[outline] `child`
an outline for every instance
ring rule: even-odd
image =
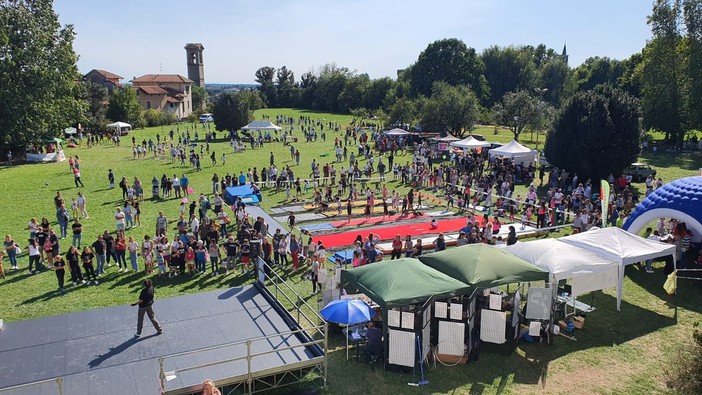
[[[436,219],[437,218],[433,218],[431,222],[431,224],[430,228],[433,230],[438,229],[438,223]]]
[[[191,276],[195,274],[195,255],[194,251],[192,247],[188,247],[185,257],[187,265],[187,268],[188,272]]]
[[[165,264],[165,260],[162,252],[160,248],[157,248],[156,253],[156,259],[158,267],[159,275],[159,277],[163,277],[165,275],[166,271]]]
[[[112,171],[112,169],[108,169],[108,176],[109,188],[112,189],[114,188],[114,175]]]
[[[526,226],[528,219],[527,212],[526,210],[522,213],[521,220],[521,225],[520,230],[524,230]]]
[[[151,274],[153,271],[153,251],[151,250],[145,250],[145,252],[143,252],[144,256],[145,266],[145,270],[146,274]]]
[[[244,273],[248,270],[249,264],[250,245],[248,239],[244,239],[244,241],[240,249],[241,253],[242,267],[242,273]]]

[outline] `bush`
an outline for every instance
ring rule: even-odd
[[[153,109],[149,109],[144,111],[143,117],[147,127],[159,126],[164,124],[163,113],[157,110]]]
[[[702,393],[702,332],[695,330],[692,335],[693,341],[689,344],[682,346],[679,357],[680,358],[676,358],[670,370],[666,369],[665,373],[668,378],[668,385],[676,392],[682,394],[698,394]]]

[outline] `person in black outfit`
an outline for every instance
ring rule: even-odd
[[[144,280],[144,287],[141,291],[138,301],[130,305],[133,306],[139,305],[138,316],[137,330],[134,337],[140,337],[143,326],[144,315],[146,314],[157,331],[157,335],[163,334],[163,330],[159,323],[155,317],[155,313],[153,309],[154,297],[154,288],[151,280]]]
[[[60,292],[64,294],[64,288],[65,268],[66,264],[61,255],[56,255],[53,260],[54,271],[55,271],[58,282]]]

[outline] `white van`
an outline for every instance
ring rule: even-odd
[[[212,114],[208,113],[203,113],[199,118],[200,123],[214,122],[213,121],[213,119]]]

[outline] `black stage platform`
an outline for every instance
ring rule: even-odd
[[[322,347],[300,345],[310,341],[306,335],[284,333],[297,329],[293,320],[266,291],[255,285],[161,299],[157,299],[154,307],[165,332],[158,337],[146,316],[142,338],[134,338],[138,308],[126,305],[10,323],[0,332],[0,395],[58,394],[56,382],[49,382],[7,391],[2,388],[59,377],[64,379],[63,393],[72,395],[95,394],[159,394],[159,357],[212,347],[213,349],[164,360],[164,371],[170,371],[240,357],[244,358],[234,362],[172,374],[166,384],[166,393],[187,393],[198,388],[205,378],[213,379],[220,385],[241,382],[247,380],[246,339],[267,338],[250,343],[251,352],[263,354],[251,359],[251,377],[259,377],[314,365],[324,358]],[[288,346],[292,349],[271,352]]]

